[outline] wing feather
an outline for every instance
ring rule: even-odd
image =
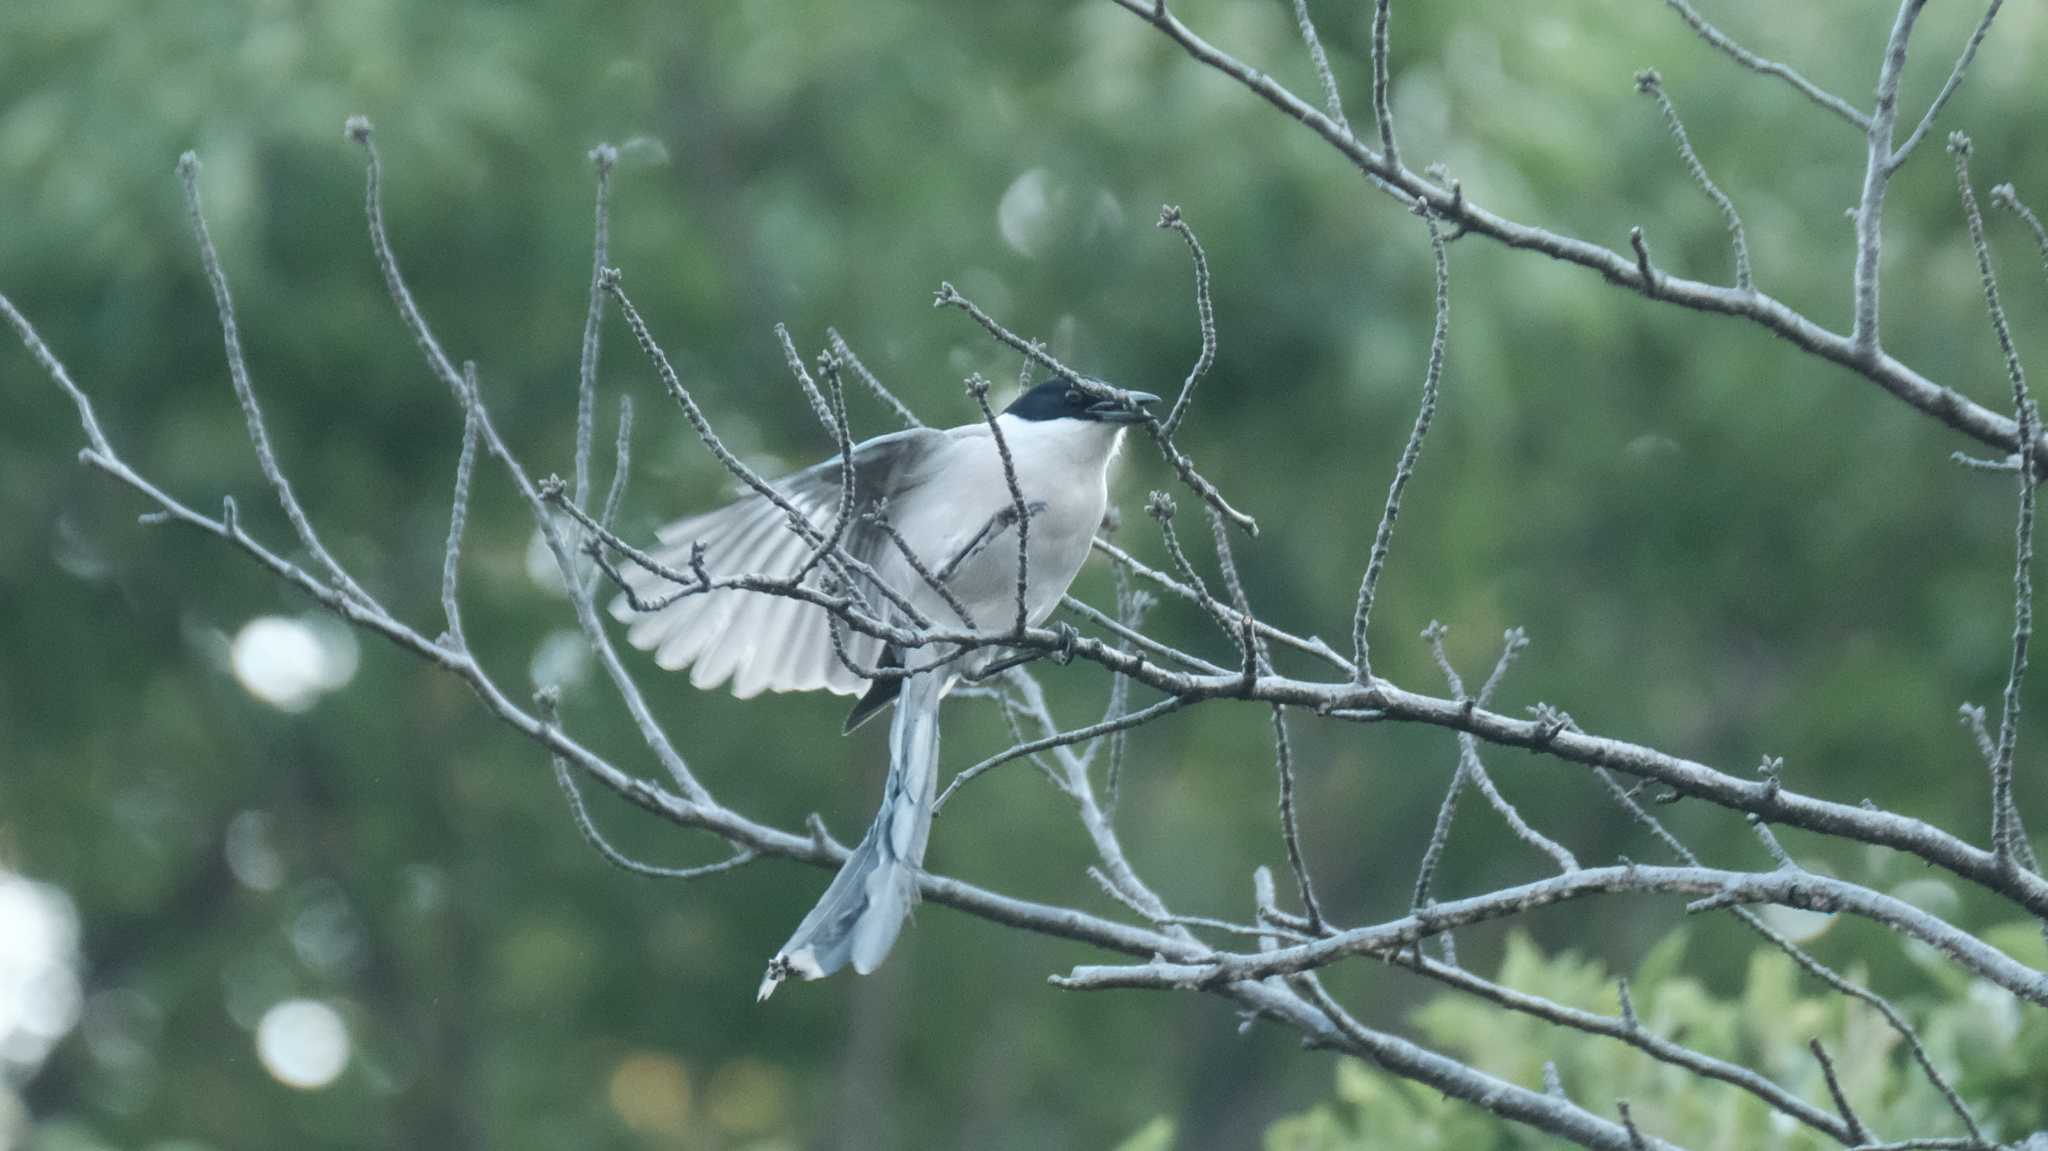
[[[654,651],[656,664],[668,670],[690,669],[691,684],[707,689],[728,683],[741,699],[765,692],[828,690],[837,694],[859,695],[868,685],[833,652],[830,616],[823,608],[789,597],[732,588],[685,597],[652,613],[636,612],[622,595],[609,606],[614,618],[627,622],[627,641],[638,649]],[[719,510],[679,520],[659,529],[655,560],[686,571],[694,542],[703,541],[706,567],[715,578],[745,573],[783,580],[796,574],[812,548],[790,525],[784,512],[764,497],[753,493]],[[844,537],[847,551],[871,565],[891,567],[887,537],[858,518],[884,497],[895,499],[923,480],[920,464],[945,431],[913,429],[872,439],[854,448],[855,516]],[[777,488],[822,534],[831,532],[841,496],[841,461],[836,457],[778,482]],[[673,584],[629,562],[620,573],[637,595],[649,600],[675,591]],[[844,641],[850,659],[863,667],[879,662],[883,645],[879,640],[847,628]]]

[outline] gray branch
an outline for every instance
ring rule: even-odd
[[[1753,53],[1727,36],[1706,20],[1685,0],[1665,0],[1666,4],[1676,13],[1707,43],[1728,55],[1745,68],[1783,80],[1808,99],[1860,129],[1868,129],[1869,118],[1846,101],[1820,88],[1790,67]]]
[[[1595,272],[1608,281],[1651,298],[1692,310],[1736,316],[1759,326],[1807,353],[1849,369],[1917,410],[1982,443],[2008,450],[2020,450],[2015,422],[1934,381],[1873,345],[1827,329],[1783,302],[1759,291],[1745,292],[1661,273],[1652,278],[1635,258],[1586,241],[1504,218],[1479,206],[1457,189],[1440,186],[1423,175],[1387,160],[1265,72],[1248,65],[1198,35],[1175,15],[1145,0],[1113,0],[1144,19],[1200,63],[1224,74],[1322,138],[1348,161],[1398,196],[1419,200],[1462,233],[1480,234],[1511,248],[1539,253]],[[2048,468],[2048,441],[2037,430],[2031,446],[2038,462]]]
[[[1845,1099],[1826,1053],[1815,1047],[1839,1115],[1832,1115],[1753,1071],[1648,1032],[1623,989],[1619,1019],[1570,1009],[1458,968],[1449,931],[1617,892],[1687,896],[1689,912],[1727,909],[1835,990],[1878,1007],[1969,1130],[1969,1139],[1913,1138],[1883,1147],[1984,1147],[1975,1119],[1894,1006],[1834,972],[1764,925],[1749,908],[1759,903],[1855,915],[1936,949],[1959,967],[2034,1004],[2048,1005],[2048,977],[1950,923],[1875,890],[1801,869],[1771,832],[1772,824],[1907,853],[2048,918],[2048,882],[2035,873],[2012,796],[2012,765],[2030,629],[2033,468],[2048,452],[2010,340],[1960,143],[1957,175],[1996,333],[2009,361],[2015,415],[2009,419],[1930,381],[1882,352],[1877,335],[1879,228],[1885,184],[1959,86],[2000,5],[1994,0],[1921,123],[1895,151],[1897,84],[1922,0],[1904,0],[1880,68],[1876,111],[1866,118],[1797,75],[1732,43],[1679,0],[1666,0],[1705,40],[1757,71],[1777,76],[1865,131],[1869,148],[1858,226],[1854,327],[1839,336],[1753,288],[1739,219],[1700,161],[1653,77],[1650,83],[1691,173],[1728,219],[1738,267],[1733,290],[1684,279],[1653,267],[1638,229],[1631,256],[1500,218],[1471,203],[1451,179],[1424,179],[1400,164],[1388,102],[1390,2],[1377,0],[1372,27],[1373,100],[1381,151],[1355,138],[1305,2],[1294,9],[1325,95],[1323,112],[1196,36],[1157,0],[1118,0],[1187,51],[1315,131],[1375,182],[1424,218],[1435,266],[1435,321],[1419,414],[1397,467],[1354,611],[1353,657],[1256,618],[1225,525],[1257,532],[1173,440],[1216,353],[1207,256],[1175,210],[1161,215],[1193,257],[1201,350],[1165,420],[1147,418],[1154,448],[1209,511],[1225,598],[1215,595],[1172,531],[1170,499],[1155,500],[1173,570],[1152,570],[1101,538],[1095,546],[1118,565],[1117,612],[1063,600],[1089,629],[1030,627],[1025,602],[1029,514],[998,428],[1020,551],[1017,616],[1011,632],[995,636],[927,620],[845,545],[854,503],[850,466],[832,523],[814,522],[727,448],[607,266],[610,151],[599,148],[593,272],[580,359],[573,486],[527,471],[498,432],[469,363],[458,372],[411,298],[384,227],[380,165],[367,122],[352,118],[346,132],[366,148],[370,241],[389,294],[433,375],[449,388],[464,418],[440,588],[446,633],[431,640],[375,603],[323,547],[275,460],[243,364],[227,285],[198,209],[195,160],[181,164],[187,201],[223,326],[232,379],[262,468],[313,566],[300,566],[252,537],[227,501],[218,519],[195,511],[125,464],[100,427],[89,398],[7,298],[0,308],[35,360],[75,405],[88,445],[79,458],[144,497],[152,518],[214,536],[338,616],[466,682],[491,715],[545,750],[578,830],[604,860],[637,874],[694,879],[772,855],[834,868],[847,852],[818,825],[787,832],[725,808],[693,774],[651,712],[601,624],[583,554],[616,583],[621,555],[674,585],[664,602],[725,588],[802,600],[829,613],[836,651],[846,629],[881,638],[905,656],[902,667],[853,669],[868,678],[915,673],[956,652],[1003,647],[971,693],[994,697],[1016,736],[1012,746],[956,775],[939,801],[1000,763],[1030,757],[1076,811],[1094,854],[1086,870],[1139,924],[1022,900],[927,872],[918,878],[925,897],[1006,926],[1077,940],[1130,962],[1080,966],[1054,981],[1069,988],[1181,988],[1215,993],[1324,1047],[1359,1053],[1385,1069],[1587,1148],[1669,1148],[1639,1128],[1624,1100],[1617,1123],[1568,1100],[1552,1074],[1544,1091],[1529,1091],[1360,1022],[1321,987],[1319,970],[1358,959],[1412,955],[1418,974],[1558,1026],[1627,1043],[1672,1066],[1745,1090],[1786,1116],[1849,1145],[1878,1146]],[[2016,454],[2020,494],[2014,650],[1998,737],[1982,733],[1995,784],[1990,851],[1905,815],[1788,791],[1773,763],[1755,780],[1640,745],[1589,734],[1548,705],[1523,720],[1487,708],[1525,638],[1513,630],[1492,673],[1472,696],[1431,632],[1451,692],[1446,699],[1409,691],[1371,672],[1366,631],[1400,505],[1434,412],[1448,332],[1447,239],[1469,232],[1586,267],[1623,286],[1681,307],[1744,317],[1818,357],[1843,364],[1947,425]],[[1112,800],[1126,732],[1181,709],[1228,699],[1259,703],[1273,720],[1283,842],[1308,915],[1298,920],[1276,909],[1270,872],[1257,873],[1254,922],[1174,912],[1128,860],[1092,774],[1106,740]],[[1285,708],[1307,708],[1341,721],[1421,723],[1454,733],[1460,760],[1423,860],[1410,915],[1370,926],[1338,928],[1315,897],[1301,851]],[[609,295],[680,413],[723,468],[781,511],[823,574],[815,580],[708,574],[700,546],[684,571],[662,567],[612,531],[628,478],[632,409],[622,401],[614,473],[601,513],[589,512],[600,327]],[[572,612],[672,790],[614,765],[562,731],[549,692],[527,709],[514,702],[470,653],[460,617],[460,557],[478,450],[500,460],[566,579]],[[1480,758],[1481,741],[1592,770],[1682,865],[1582,868],[1567,849],[1529,825],[1493,785]],[[1430,893],[1460,791],[1478,789],[1523,840],[1547,855],[1565,874],[1440,903]],[[1616,772],[1748,816],[1777,866],[1768,872],[1706,868],[1612,777]],[[577,786],[578,776],[679,827],[710,832],[732,854],[702,868],[657,868],[621,853],[598,829]],[[793,377],[845,458],[852,457],[842,371],[852,374],[909,426],[921,423],[830,331],[820,387],[779,327]],[[1233,667],[1207,660],[1146,634],[1134,579],[1202,606],[1238,649]],[[1101,721],[1063,729],[1023,662],[1046,655],[1095,663],[1114,677]],[[937,298],[1078,390],[1113,398],[1118,389],[1080,375],[946,287]],[[1328,682],[1280,674],[1271,655],[1281,645],[1313,656],[1338,673]],[[2048,234],[2004,187],[1992,194],[2033,228],[2048,261]],[[1250,941],[1242,952],[1203,941],[1197,930]],[[1142,685],[1162,698],[1132,710],[1127,692]],[[992,428],[985,382],[969,386]],[[1444,960],[1422,954],[1425,939],[1442,940]]]

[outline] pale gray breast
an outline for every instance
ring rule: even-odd
[[[1115,447],[1115,431],[1070,421],[1029,422],[1003,417],[1002,424],[1028,510],[1027,615],[1034,624],[1050,615],[1086,559],[1106,505],[1106,464]],[[970,608],[982,630],[1003,630],[1014,621],[1017,579],[1017,539],[1015,505],[993,438],[982,428],[977,435],[961,435],[944,485],[933,485],[921,494],[932,503],[932,515],[956,526],[949,558],[955,564],[947,584]]]

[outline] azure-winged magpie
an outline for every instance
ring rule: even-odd
[[[964,673],[992,658],[984,648],[950,660],[951,649],[896,654],[880,639],[840,626],[846,659],[834,651],[831,616],[821,607],[792,598],[728,588],[682,598],[654,612],[637,613],[623,595],[610,607],[635,647],[652,651],[663,669],[691,669],[691,683],[703,689],[726,684],[742,699],[767,691],[825,690],[862,697],[846,721],[848,731],[893,700],[897,706],[889,737],[891,764],[876,819],[816,905],[770,963],[759,993],[763,999],[789,974],[817,979],[851,964],[859,974],[873,971],[889,952],[913,903],[931,821],[937,770],[939,702]],[[843,545],[939,628],[957,627],[956,612],[914,569],[869,513],[881,507],[907,547],[944,582],[980,632],[1004,635],[1015,623],[1017,584],[1016,511],[998,446],[987,421],[946,429],[914,428],[866,440],[851,449],[855,497]],[[1026,614],[1034,625],[1049,616],[1082,566],[1106,510],[1108,471],[1127,425],[1141,420],[1152,394],[1082,387],[1056,377],[1023,393],[996,417],[1028,514]],[[697,542],[712,577],[746,573],[784,579],[796,573],[814,548],[771,501],[753,494],[717,511],[679,521],[660,531],[656,558],[674,568],[686,564]],[[821,533],[830,534],[841,498],[844,461],[836,456],[774,485]],[[670,590],[655,573],[629,566],[625,581],[644,602]],[[869,680],[854,669],[904,665],[928,668],[905,677]]]

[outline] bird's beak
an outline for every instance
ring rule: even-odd
[[[1160,397],[1149,393],[1137,391],[1120,391],[1118,398],[1097,401],[1087,408],[1088,415],[1096,421],[1119,424],[1143,423],[1148,414],[1143,409],[1145,405],[1159,403]]]

